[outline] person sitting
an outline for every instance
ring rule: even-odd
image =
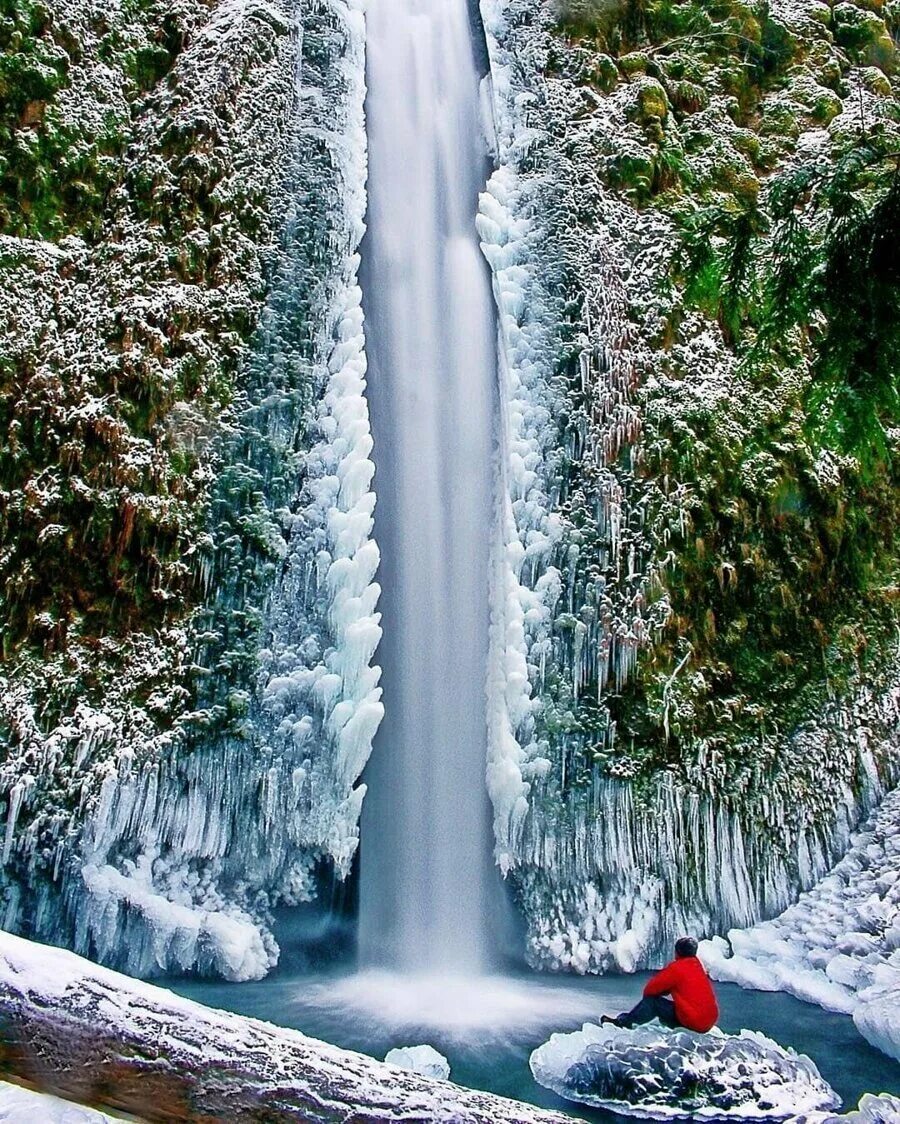
[[[682,937],[675,943],[675,959],[648,980],[643,991],[643,997],[634,1008],[615,1017],[603,1015],[600,1024],[609,1023],[625,1029],[657,1020],[668,1028],[684,1028],[703,1033],[709,1031],[716,1023],[719,1013],[718,1005],[710,979],[697,956],[698,942],[694,937]]]

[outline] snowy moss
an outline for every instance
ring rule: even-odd
[[[887,700],[862,760],[852,732],[864,719],[866,697],[889,700],[893,682],[898,511],[891,459],[852,456],[823,424],[813,387],[817,327],[786,330],[774,360],[748,363],[760,320],[756,269],[771,260],[770,185],[784,171],[834,167],[868,131],[889,151],[896,128],[893,66],[874,67],[836,45],[828,4],[625,4],[562,21],[549,2],[536,14],[509,0],[495,26],[503,78],[528,104],[528,162],[510,145],[510,161],[541,203],[527,210],[544,225],[546,286],[558,285],[555,367],[560,456],[545,459],[542,502],[559,521],[556,541],[544,564],[521,565],[529,692],[526,716],[518,728],[531,807],[521,818],[518,879],[534,962],[587,970],[646,962],[679,925],[720,926],[724,917],[768,912],[805,885],[846,840],[846,821],[865,809],[897,762]],[[589,73],[591,53],[614,60],[619,80],[588,103],[569,76],[566,51]],[[642,833],[656,819],[674,824],[682,861],[667,869]],[[727,862],[705,850],[694,816],[724,816],[716,835],[735,844]],[[516,519],[526,555],[537,489]],[[803,762],[813,736],[830,747],[813,765]],[[655,113],[641,112],[653,91]],[[698,269],[685,269],[684,247]]]

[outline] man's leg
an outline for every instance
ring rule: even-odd
[[[643,997],[640,1002],[630,1011],[619,1015],[614,1021],[619,1027],[630,1028],[648,1023],[655,1019],[668,1028],[675,1028],[680,1026],[675,1014],[674,1004],[672,1000],[661,996]]]

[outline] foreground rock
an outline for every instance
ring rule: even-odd
[[[784,1048],[763,1035],[745,1030],[736,1036],[718,1033],[700,1034],[688,1031],[669,1031],[652,1025],[631,1030],[585,1024],[581,1032],[554,1035],[532,1054],[530,1065],[536,1081],[569,1100],[632,1115],[654,1118],[692,1118],[708,1120],[784,1121],[798,1114],[838,1108],[840,1101],[809,1058]]]
[[[45,1090],[82,1103],[126,1110],[148,1121],[249,1121],[359,1124],[402,1120],[406,1124],[565,1124],[567,1118],[504,1099],[398,1070],[359,1054],[340,1050],[287,1029],[211,1009],[98,966],[71,953],[0,933],[0,1064],[4,1073],[16,1075]]]

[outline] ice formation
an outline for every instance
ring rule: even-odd
[[[851,838],[848,853],[816,886],[776,918],[745,929],[730,930],[727,942],[720,937],[703,943],[700,952],[711,973],[718,979],[730,980],[758,990],[783,990],[833,1011],[852,1013],[858,1029],[874,1045],[900,1061],[900,788],[890,793],[869,820]]]
[[[58,1098],[0,1080],[0,1123],[5,1124],[23,1124],[27,1121],[38,1121],[42,1124],[109,1124],[117,1119],[102,1112]]]
[[[845,1114],[844,1118],[854,1124],[898,1124],[900,1120],[900,1098],[887,1094],[875,1094],[867,1093],[861,1098],[857,1109]]]
[[[358,0],[330,0],[308,11],[292,4],[239,3],[219,5],[179,59],[179,76],[201,105],[219,95],[218,65],[230,71],[261,20],[275,42],[259,75],[260,91],[278,81],[289,86],[276,204],[281,241],[268,249],[270,282],[256,337],[243,365],[236,401],[224,419],[207,535],[196,545],[194,559],[210,600],[172,646],[200,685],[195,710],[182,714],[165,738],[142,738],[125,717],[79,711],[69,727],[36,739],[49,778],[65,752],[77,758],[80,833],[58,831],[53,875],[63,887],[41,882],[25,902],[13,884],[6,901],[6,924],[62,941],[138,975],[195,969],[237,980],[260,978],[277,959],[278,951],[267,927],[268,909],[277,901],[296,903],[314,895],[314,866],[322,860],[346,876],[356,849],[363,788],[358,782],[383,710],[373,654],[380,636],[376,546],[371,536],[374,502],[358,254],[365,206],[364,17]],[[36,847],[19,829],[23,809],[39,797],[34,777],[11,775],[5,828],[4,855],[26,862]]]
[[[616,776],[593,764],[590,749],[609,750],[619,736],[603,702],[607,693],[619,693],[670,611],[658,577],[675,558],[666,536],[689,521],[692,499],[688,485],[641,475],[643,423],[637,386],[663,378],[646,341],[659,327],[647,285],[672,243],[673,229],[657,210],[636,211],[607,188],[597,167],[605,143],[616,153],[644,143],[628,115],[641,81],[636,77],[605,98],[590,91],[573,45],[571,73],[560,62],[556,4],[515,0],[480,0],[491,66],[483,94],[496,167],[480,202],[477,226],[492,275],[500,325],[501,473],[493,549],[488,784],[494,810],[497,861],[516,882],[528,923],[528,957],[534,965],[577,971],[631,970],[658,960],[679,930],[719,931],[777,913],[820,878],[845,848],[850,832],[894,776],[898,706],[897,669],[829,704],[801,730],[767,730],[746,746],[746,758],[775,762],[763,785],[747,773],[739,792],[716,791],[716,746],[701,753],[696,775],[679,777],[662,770],[636,795],[629,780],[627,756]],[[671,395],[696,394],[709,410],[726,409],[734,372],[727,348],[700,327],[681,357],[694,379],[691,389],[673,381]],[[821,754],[830,762],[827,783],[817,776],[809,810],[795,816],[794,781]],[[686,650],[668,685],[689,671]],[[666,696],[662,718],[666,728],[675,702]],[[634,327],[635,309],[647,317],[643,329]],[[566,465],[578,468],[569,490]],[[566,506],[580,517],[576,531]],[[591,718],[578,724],[587,703]]]
[[[403,1069],[429,1077],[444,1080],[450,1079],[450,1066],[446,1058],[430,1045],[420,1045],[409,1047],[399,1047],[390,1050],[385,1057],[385,1062]]]
[[[738,1035],[669,1031],[653,1025],[627,1030],[585,1024],[581,1032],[554,1035],[531,1055],[530,1066],[537,1081],[567,1099],[618,1112],[657,1119],[784,1121],[800,1113],[839,1107],[839,1098],[822,1078],[812,1061],[760,1034],[744,1030]]]

